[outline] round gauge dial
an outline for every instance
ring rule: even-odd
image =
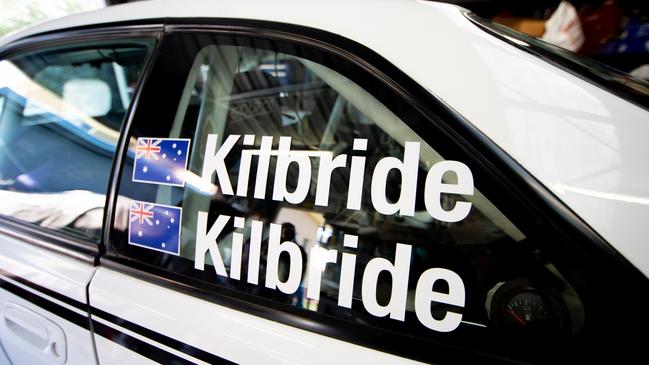
[[[492,295],[488,296],[488,310],[490,314],[490,319],[494,327],[513,335],[535,336],[556,335],[564,333],[568,325],[565,307],[560,301],[554,297],[550,291],[540,289],[532,284],[529,280],[519,279],[497,285],[491,290]]]
[[[545,328],[552,328],[556,323],[555,316],[544,298],[538,293],[530,291],[526,291],[514,295],[509,301],[504,308],[506,312],[504,318],[509,328],[516,328],[533,330],[537,330]]]

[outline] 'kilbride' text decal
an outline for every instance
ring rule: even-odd
[[[273,184],[272,199],[298,205],[306,199],[310,188],[312,167],[310,158],[319,158],[315,205],[327,206],[332,172],[337,168],[350,168],[350,180],[346,208],[360,210],[365,164],[365,156],[352,156],[348,167],[348,156],[344,154],[336,156],[326,151],[291,151],[291,137],[280,137],[277,151],[272,149],[273,136],[262,136],[259,149],[242,149],[236,193],[228,175],[225,159],[242,137],[238,135],[229,135],[219,148],[217,135],[208,135],[202,174],[205,183],[212,184],[214,174],[222,194],[247,197],[253,155],[258,158],[253,198],[265,199],[271,155],[277,158]],[[379,257],[369,260],[363,271],[361,294],[364,307],[372,315],[401,321],[405,319],[412,245],[396,243],[394,261]],[[413,216],[415,212],[417,176],[419,172],[419,142],[405,142],[403,161],[393,157],[385,157],[378,161],[372,174],[371,189],[371,202],[377,212],[387,215]],[[465,288],[462,280],[455,272],[442,268],[430,268],[422,273],[417,281],[415,293],[415,313],[420,322],[430,329],[441,332],[451,332],[460,325],[462,314],[446,310],[443,317],[434,318],[430,309],[435,303],[456,306],[458,312],[465,305]],[[458,222],[465,218],[471,210],[471,202],[459,201],[448,211],[442,207],[441,194],[473,195],[474,190],[472,173],[466,165],[457,161],[439,161],[430,168],[425,179],[424,199],[426,210],[435,219],[447,222]],[[208,213],[199,211],[196,230],[195,268],[204,271],[205,255],[209,253],[217,275],[237,280],[241,279],[244,235],[237,232],[232,233],[232,257],[229,276],[217,246],[221,232],[231,220],[235,228],[244,229],[245,218],[221,215],[208,227]],[[297,291],[302,280],[302,255],[296,242],[281,242],[281,225],[270,223],[264,286],[290,295]],[[322,249],[313,252],[308,269],[307,298],[319,299],[322,273],[328,263],[341,264],[338,300],[338,306],[351,308],[356,269],[356,254]],[[262,244],[263,222],[252,219],[247,269],[247,282],[258,286]],[[385,194],[388,175],[393,168],[401,173],[402,189],[398,200],[390,203]],[[378,277],[383,273],[390,275],[392,284],[390,299],[386,305],[379,304],[377,298]],[[289,277],[283,282],[279,277],[279,256],[285,252],[290,259]],[[289,192],[287,187],[288,169],[294,163],[298,169],[298,181],[294,191]],[[345,234],[343,245],[349,250],[358,248],[358,236]],[[366,151],[367,139],[354,139],[353,151]],[[433,287],[438,280],[447,282],[448,292],[436,292]],[[442,179],[445,173],[454,173],[458,179],[455,184],[444,183]],[[254,146],[255,135],[245,135],[242,142],[243,146]]]
[[[242,149],[237,188],[235,195],[225,164],[225,159],[239,139],[240,135],[230,135],[217,150],[218,136],[210,133],[208,136],[202,173],[203,182],[212,184],[212,176],[216,174],[222,194],[227,195],[247,196],[252,157],[259,156],[254,191],[254,199],[265,199],[271,155],[278,157],[274,177],[272,199],[278,201],[286,201],[292,204],[300,204],[307,198],[311,180],[311,157],[319,158],[315,205],[328,206],[331,176],[334,169],[347,167],[348,156],[344,153],[335,157],[329,151],[291,151],[291,137],[279,137],[279,146],[277,150],[272,150],[272,137],[262,135],[259,149]],[[403,161],[393,157],[385,157],[378,161],[372,174],[371,191],[371,199],[374,210],[385,215],[399,214],[403,216],[414,216],[415,210],[420,142],[405,142]],[[433,218],[447,222],[459,222],[469,214],[471,207],[471,202],[458,201],[452,209],[448,210],[443,209],[440,197],[442,193],[472,196],[474,191],[472,173],[466,165],[457,161],[439,161],[429,169],[425,183],[424,200],[427,211]],[[347,209],[360,210],[365,164],[365,156],[351,156],[350,177],[347,205]],[[393,203],[388,201],[385,193],[388,174],[393,169],[400,171],[403,183],[399,199]],[[293,162],[299,169],[297,186],[293,192],[289,192],[286,186],[288,169]],[[367,139],[355,139],[353,143],[353,151],[365,151],[367,147]],[[442,177],[449,172],[453,172],[457,177],[457,184],[448,184],[443,182]],[[244,135],[243,146],[254,146],[255,135]]]

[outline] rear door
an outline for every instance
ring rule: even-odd
[[[373,52],[360,45],[324,32],[274,24],[248,22],[226,23],[212,28],[170,25],[121,149],[108,248],[89,287],[90,305],[99,361],[106,364],[139,363],[405,363],[419,361],[438,363],[523,363],[594,362],[609,356],[638,356],[629,327],[610,312],[621,301],[633,307],[639,321],[647,323],[646,310],[616,283],[627,282],[646,288],[646,278],[636,282],[625,277],[614,254],[612,259],[598,251],[603,245],[574,217],[518,167],[469,124]]]
[[[0,55],[0,341],[6,361],[15,364],[96,364],[96,359],[87,308],[87,287],[95,271],[95,266],[100,250],[105,201],[116,145],[138,81],[155,39],[151,31],[127,31],[115,29],[108,31],[82,31],[52,35],[25,40],[5,47]]]

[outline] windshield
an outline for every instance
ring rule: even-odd
[[[500,24],[482,18],[472,13],[467,13],[466,16],[480,28],[515,46],[535,55],[554,65],[574,74],[615,94],[620,97],[644,108],[649,109],[649,83],[607,66],[592,59],[588,58],[522,33]]]

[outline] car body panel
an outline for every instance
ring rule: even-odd
[[[14,364],[29,363],[54,364],[90,364],[96,361],[86,306],[87,300],[86,289],[96,269],[92,264],[68,257],[0,233],[0,278],[2,285],[0,292],[0,312],[2,316],[0,335],[5,352]],[[16,335],[22,326],[31,326],[47,328],[48,341],[57,341],[55,346],[65,346],[66,352],[59,351],[59,355],[34,347],[24,335]],[[12,324],[13,318],[8,313],[17,309],[26,314],[25,323]],[[60,332],[58,339],[53,337],[57,326]]]
[[[164,340],[157,342],[139,335],[137,331],[129,331],[128,326],[109,321],[107,314],[92,315],[94,320],[163,349],[172,355],[201,364],[217,361],[238,363],[293,364],[329,364],[344,361],[349,363],[412,364],[419,363],[410,360],[289,326],[206,301],[106,268],[99,268],[90,286],[91,307],[96,310],[117,315],[122,319],[163,335],[172,337],[186,345],[182,352],[169,345],[174,341]],[[125,350],[107,341],[99,340],[101,335],[96,334],[98,355],[103,364],[121,364],[125,355],[119,355]],[[213,354],[214,358],[202,356],[200,350]],[[136,363],[146,363],[134,358],[129,358]]]
[[[94,340],[96,344],[98,357],[101,359],[101,364],[158,364],[158,363],[134,352],[123,346],[105,338],[104,337],[95,335]]]

